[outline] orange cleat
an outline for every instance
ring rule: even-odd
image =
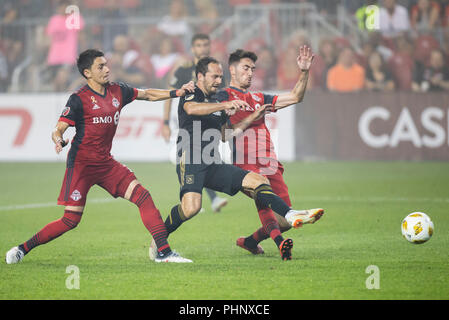
[[[284,239],[279,247],[280,252],[282,260],[284,261],[291,260],[292,258],[291,251],[293,247],[293,240],[291,239]]]

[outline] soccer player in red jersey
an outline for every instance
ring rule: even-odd
[[[139,209],[142,221],[156,242],[158,253],[155,262],[170,262],[183,263],[192,261],[182,257],[171,249],[167,241],[167,231],[159,211],[156,207],[149,192],[139,183],[133,172],[124,165],[114,160],[110,152],[122,108],[129,103],[136,99],[141,100],[158,101],[185,95],[194,90],[193,82],[186,84],[179,90],[139,89],[133,88],[123,83],[109,83],[109,70],[106,59],[101,51],[90,49],[80,54],[77,61],[77,65],[80,72],[87,80],[87,84],[71,95],[52,133],[56,153],[60,153],[63,148],[69,141],[63,139],[63,135],[69,126],[75,126],[76,134],[72,141],[66,164],[66,170],[57,204],[65,206],[64,215],[59,219],[48,224],[31,238],[27,241],[9,250],[6,255],[6,262],[10,264],[20,262],[26,254],[35,247],[46,243],[58,237],[77,226],[81,219],[89,189],[96,184],[108,191],[114,197],[122,197],[134,203]]]
[[[284,167],[277,159],[269,131],[265,123],[265,117],[261,117],[257,120],[251,122],[247,120],[252,113],[267,104],[271,105],[267,112],[276,112],[281,109],[301,102],[304,96],[307,84],[309,71],[314,57],[309,47],[302,46],[297,59],[297,66],[300,70],[300,76],[295,86],[290,92],[277,95],[270,95],[258,92],[257,93],[249,92],[257,58],[255,53],[238,49],[229,56],[229,68],[231,76],[230,86],[217,94],[221,101],[242,100],[248,103],[250,107],[239,111],[230,117],[229,128],[237,128],[244,129],[243,134],[239,137],[234,138],[233,145],[233,161],[235,166],[264,175],[269,181],[274,193],[291,206],[288,190],[283,178]],[[296,228],[308,223],[315,223],[324,213],[324,209],[318,209],[301,210],[297,215],[292,217],[276,215],[282,232],[289,230],[292,226]],[[264,252],[259,243],[271,236],[264,228],[260,228],[250,236],[237,239],[237,245],[255,254],[260,254]],[[267,217],[266,211],[272,209],[257,207],[260,218]]]

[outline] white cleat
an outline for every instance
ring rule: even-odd
[[[149,250],[149,254],[150,260],[153,260],[153,262],[156,258],[158,253],[156,244],[154,240],[155,239],[153,239],[150,245]]]
[[[211,204],[211,207],[214,213],[215,211],[216,213],[220,212],[221,208],[227,205],[228,201],[226,198],[222,198],[217,196],[218,197],[215,197]]]
[[[192,263],[193,261],[189,259],[185,258],[184,258],[174,251],[173,251],[169,253],[170,254],[162,255],[158,254],[154,260],[154,261],[158,263],[162,262],[173,263]]]
[[[24,253],[16,246],[9,250],[6,254],[5,260],[7,264],[15,264],[19,262],[23,259],[24,255]]]
[[[324,210],[320,208],[315,208],[317,209],[299,210],[301,211],[295,210],[291,210],[286,214],[285,219],[289,222],[292,227],[297,228],[301,227],[304,224],[312,224],[314,223],[321,218],[324,213]]]

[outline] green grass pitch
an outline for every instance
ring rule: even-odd
[[[202,203],[206,210],[179,228],[169,239],[171,246],[183,255],[194,260],[193,264],[156,264],[148,259],[150,236],[141,222],[138,209],[124,199],[113,199],[98,185],[91,189],[82,221],[76,229],[45,245],[36,248],[18,265],[0,264],[0,299],[194,299],[202,300],[217,299],[286,300],[309,299],[449,299],[449,163],[297,163],[286,163],[284,176],[288,186],[294,208],[324,207],[326,213],[319,222],[285,234],[294,240],[293,261],[283,262],[271,238],[263,242],[265,255],[254,256],[236,246],[236,237],[252,234],[260,224],[253,202],[242,194],[234,196],[220,214],[212,214],[207,196]],[[0,251],[3,256],[12,247],[28,239],[46,224],[62,216],[62,208],[55,205],[64,173],[64,163],[0,163]],[[164,219],[172,206],[178,203],[178,184],[174,167],[167,163],[128,163],[144,186],[148,188]],[[409,212],[424,211],[434,220],[435,232],[430,242],[419,245],[410,244],[402,238],[400,230],[401,221]],[[367,266],[378,266],[379,289],[368,289],[366,285],[368,277]],[[65,269],[72,264],[79,269],[79,289],[68,289],[66,284],[72,274]]]

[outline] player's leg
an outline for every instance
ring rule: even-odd
[[[201,193],[193,192],[187,192],[181,196],[181,203],[174,206],[171,210],[170,214],[166,219],[164,223],[167,231],[167,236],[175,231],[185,222],[190,219],[198,213],[201,209]],[[150,247],[150,259],[155,260],[157,259],[156,244],[153,238]]]
[[[165,221],[165,225],[169,234],[173,233],[176,230],[185,222],[200,212],[202,203],[202,192],[206,175],[209,169],[209,165],[199,164],[188,164],[181,162],[177,165],[176,169],[180,186],[180,196],[181,202],[173,206],[169,215]]]
[[[66,206],[62,217],[48,224],[31,238],[27,241],[20,245],[19,244],[19,248],[23,250],[25,254],[32,250],[34,248],[38,246],[46,243],[52,240],[57,238],[66,232],[76,228],[81,220],[84,209],[84,206]]]
[[[181,203],[174,206],[171,210],[169,215],[165,221],[165,225],[167,229],[168,234],[170,234],[177,230],[182,224],[193,217],[200,212],[201,208],[202,198],[202,194],[197,192],[187,192],[182,195]]]
[[[242,187],[246,190],[251,192],[256,203],[256,204],[260,219],[262,223],[263,232],[271,237],[279,248],[283,260],[291,260],[291,250],[293,246],[293,241],[290,239],[284,239],[281,234],[279,224],[275,215],[274,211],[280,215],[285,215],[290,211],[290,207],[277,195],[272,190],[267,178],[254,172],[250,172],[242,182]]]
[[[266,178],[256,173],[252,172],[247,177],[247,181],[244,181],[244,188],[254,189],[254,197],[261,207],[269,207],[278,214],[286,219],[289,224],[294,227],[297,228],[305,224],[316,222],[324,213],[324,210],[320,208],[305,210],[296,210],[292,209],[277,195],[273,191],[270,185],[269,185],[262,180]]]
[[[121,197],[128,200],[133,203],[138,207],[142,221],[145,226],[152,236],[157,248],[158,256],[158,262],[164,261],[167,262],[191,262],[191,260],[185,259],[172,252],[167,240],[167,231],[159,211],[156,207],[152,198],[148,190],[142,186],[136,178],[134,174],[130,169],[116,161],[112,160],[108,165],[108,174],[104,176],[98,184],[110,193],[113,197]]]
[[[150,233],[155,241],[158,250],[162,255],[170,253],[171,249],[168,243],[167,238],[168,234],[159,211],[155,205],[149,191],[140,184],[137,179],[130,182],[125,193],[124,198],[135,204],[139,210],[141,219],[145,227]]]
[[[241,247],[249,251],[254,254],[260,254],[264,252],[262,247],[258,244],[262,241],[269,238],[271,236],[264,230],[266,229],[262,227],[257,230],[251,235],[247,237],[241,237],[237,239],[236,244]],[[282,174],[282,170],[277,170],[276,174],[267,175],[266,178],[268,179],[274,193],[278,195],[290,208],[291,206],[291,201],[288,193],[288,189],[283,178]],[[276,213],[275,214],[276,218],[278,222],[281,233],[283,233],[291,229],[291,225],[287,222],[285,218]],[[264,214],[260,211],[270,210],[266,208],[258,208],[259,214]],[[254,171],[258,170],[256,168]]]
[[[28,240],[9,250],[6,256],[6,260],[7,264],[16,263],[22,260],[24,256],[37,246],[47,243],[52,240],[73,229],[80,223],[83,212],[87,194],[92,184],[92,180],[85,167],[81,166],[77,166],[73,168],[67,168],[65,174],[64,179],[58,200],[58,204],[66,206],[62,217],[48,224]]]
[[[258,186],[264,183],[268,183],[268,180],[262,176],[242,169],[236,166],[225,164],[215,164],[217,165],[212,165],[206,177],[205,186],[213,189],[217,191],[223,192],[232,196],[236,194],[237,192],[247,190],[253,190]],[[284,240],[280,233],[278,224],[273,212],[274,211],[268,210],[263,212],[263,215],[258,215],[267,233],[268,232],[280,250],[285,245]],[[284,258],[289,259],[288,252],[282,254]]]
[[[38,246],[46,243],[57,238],[63,234],[75,228],[80,222],[83,210],[84,207],[76,207],[66,206],[63,217],[48,224],[27,241],[11,249],[6,256],[6,262],[9,264],[20,262],[26,254],[28,254],[33,249]]]

